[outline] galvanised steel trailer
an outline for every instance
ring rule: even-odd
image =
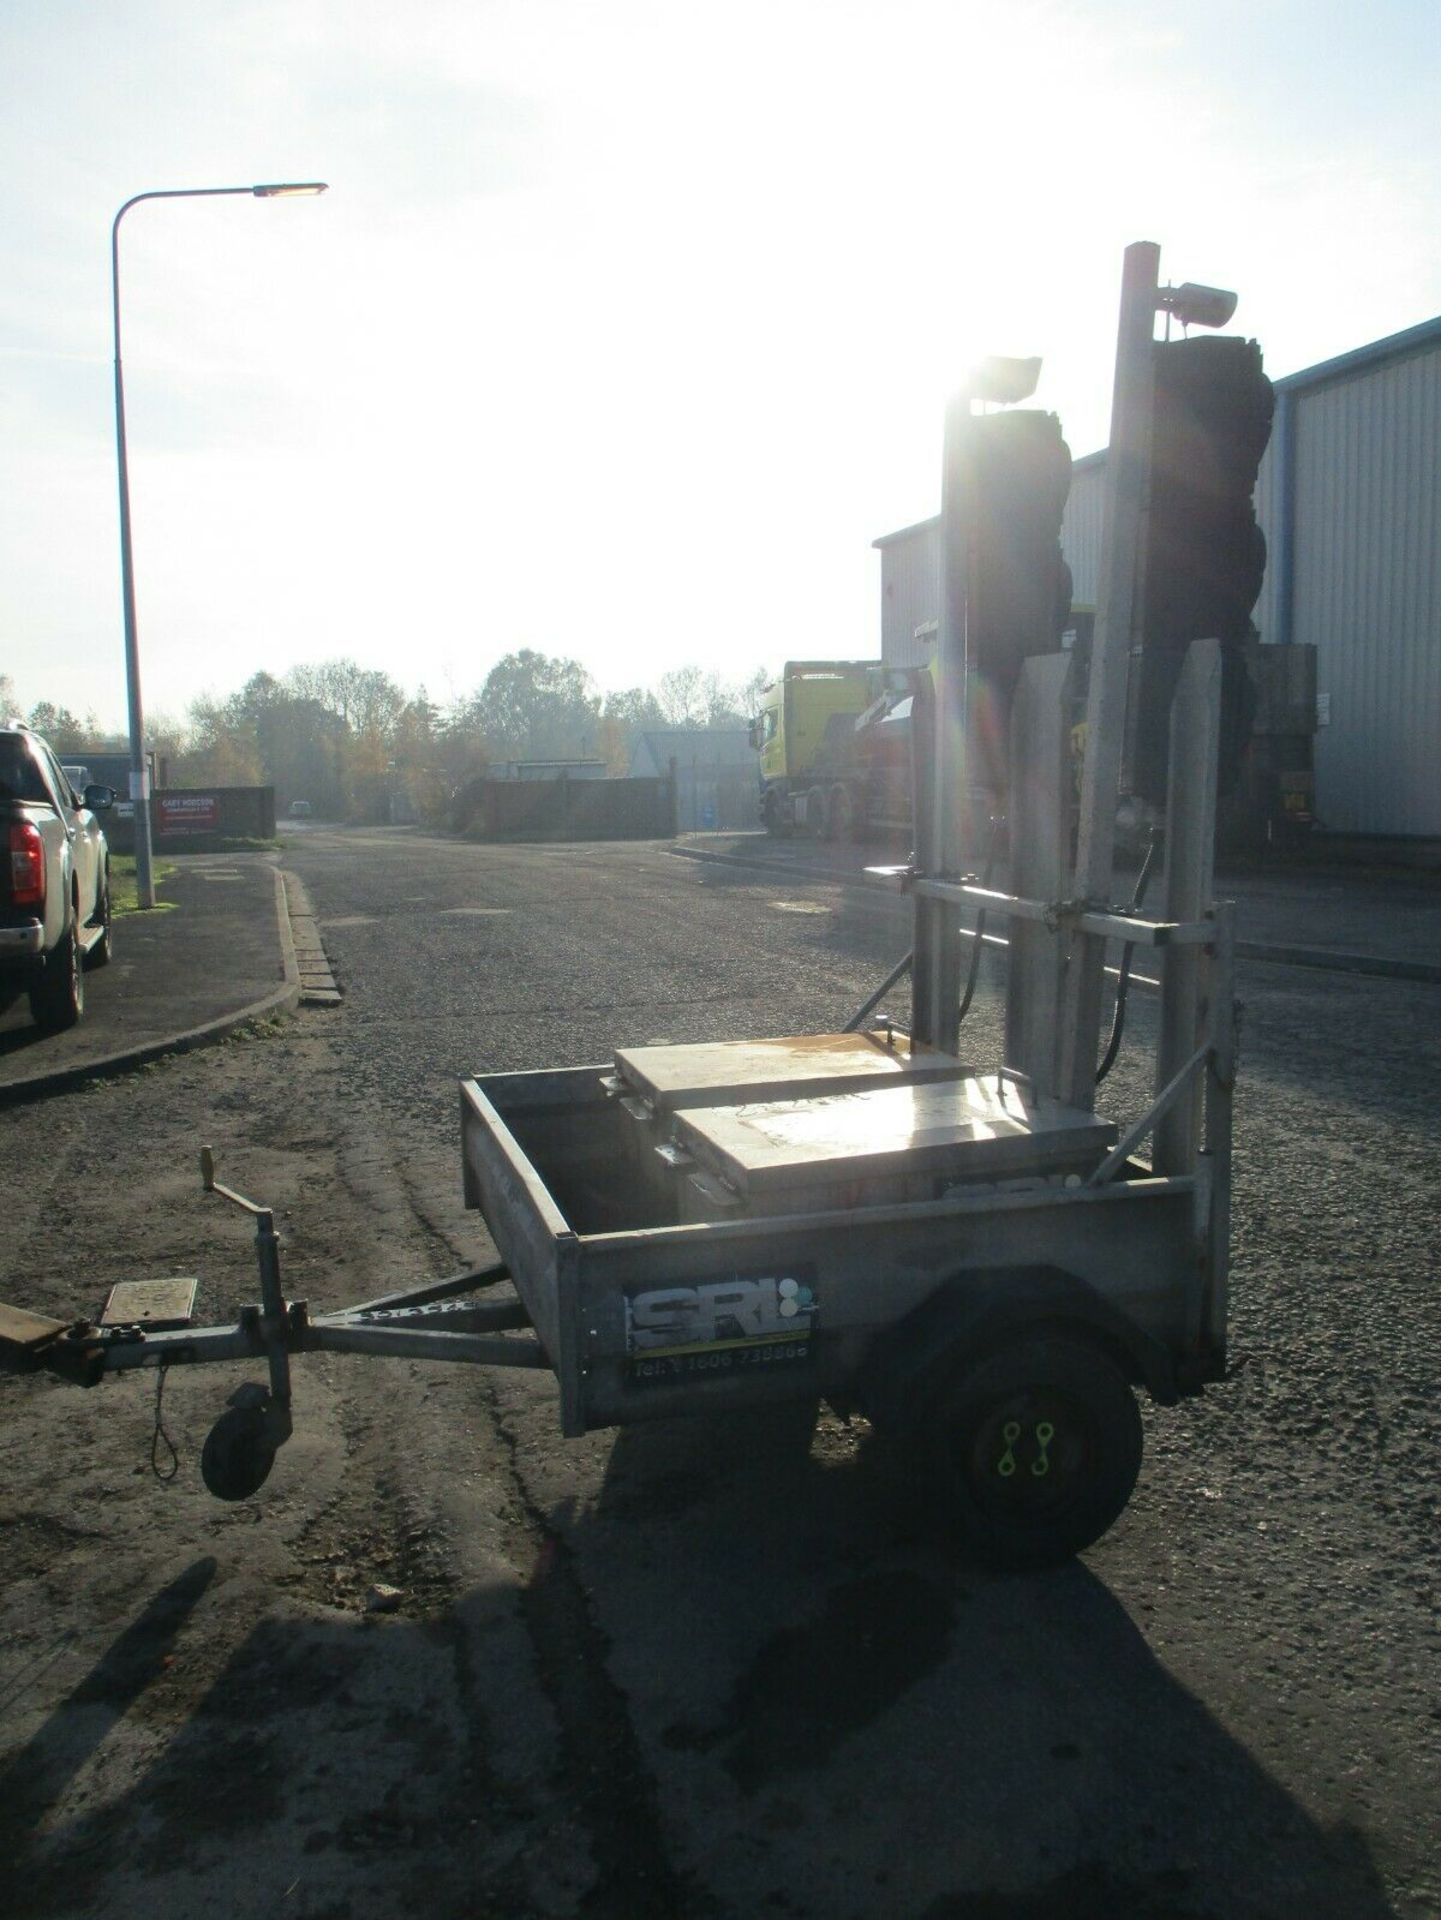
[[[1107,904],[1144,468],[1145,358],[1159,304],[1154,247],[1127,252],[1105,546],[1079,822],[1073,821],[1068,657],[1028,660],[1011,713],[1010,889],[997,892],[962,872],[962,786],[955,748],[967,729],[964,640],[969,403],[948,419],[943,530],[943,598],[929,764],[918,790],[916,857],[903,868],[871,870],[913,901],[910,1032],[866,1021],[899,967],[842,1034],[621,1050],[597,1067],[468,1077],[460,1085],[464,1189],[502,1256],[496,1265],[329,1314],[285,1296],[273,1216],[205,1175],[205,1185],[255,1215],[261,1299],[230,1328],[64,1325],[6,1311],[0,1334],[12,1364],[92,1384],[109,1371],[259,1357],[269,1381],[240,1389],[207,1440],[201,1466],[212,1492],[235,1500],[256,1492],[291,1428],[290,1356],[319,1349],[549,1369],[556,1376],[563,1433],[792,1399],[829,1402],[927,1449],[973,1549],[1018,1568],[1065,1558],[1096,1540],[1125,1506],[1141,1463],[1137,1387],[1166,1405],[1225,1373],[1232,1091],[1235,1069],[1232,911],[1211,901],[1221,657],[1213,640],[1191,648],[1172,711],[1164,911],[1155,921]],[[1161,982],[1153,1100],[1128,1122],[1096,1111],[1102,980],[1108,944],[1152,950]],[[961,1047],[963,951],[1002,917],[1009,923],[1004,1040],[995,1058],[969,1059]]]

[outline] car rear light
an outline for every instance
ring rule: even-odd
[[[11,825],[9,832],[10,891],[12,905],[44,907],[46,895],[46,872],[44,842],[38,829],[29,821]]]

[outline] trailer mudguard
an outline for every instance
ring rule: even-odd
[[[932,1402],[959,1362],[977,1359],[1016,1339],[1033,1337],[1047,1329],[1085,1336],[1107,1351],[1131,1381],[1143,1385],[1157,1404],[1172,1405],[1181,1397],[1174,1362],[1165,1347],[1078,1276],[1052,1265],[1010,1269],[971,1270],[948,1277],[916,1310],[875,1338],[859,1371],[856,1384],[860,1408],[879,1429],[907,1432],[922,1423]]]

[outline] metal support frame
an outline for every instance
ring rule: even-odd
[[[970,530],[974,520],[974,432],[970,398],[963,394],[951,400],[945,419],[942,483],[940,580],[941,597],[934,671],[935,684],[929,777],[916,818],[916,853],[921,870],[929,874],[951,877],[962,871],[965,830],[967,703],[966,672],[966,628],[970,564]],[[961,945],[954,919],[937,899],[916,897],[911,1030],[916,1042],[950,1053],[958,1051]],[[918,736],[913,709],[913,738]]]
[[[278,1447],[291,1433],[290,1356],[303,1352],[340,1351],[498,1366],[545,1368],[553,1363],[538,1338],[519,1335],[533,1324],[521,1301],[480,1302],[463,1297],[510,1279],[509,1266],[500,1262],[312,1317],[304,1300],[286,1300],[281,1278],[280,1243],[272,1212],[215,1180],[213,1153],[207,1145],[200,1154],[203,1187],[254,1218],[261,1301],[243,1308],[235,1325],[153,1330],[137,1326],[98,1327],[86,1321],[54,1326],[48,1337],[0,1343],[0,1365],[13,1372],[48,1371],[78,1384],[94,1385],[107,1373],[156,1366],[215,1364],[245,1358],[266,1359],[270,1384],[265,1406],[269,1439]]]
[[[913,951],[908,951],[846,1023],[842,1031],[849,1032],[859,1031],[881,1002],[899,982],[911,972],[914,958]]]
[[[1221,694],[1221,651],[1216,639],[1194,643],[1187,652],[1171,708],[1164,900],[1166,914],[1182,920],[1202,914],[1212,896]],[[1197,1045],[1202,1018],[1202,955],[1194,948],[1178,947],[1162,955],[1162,995],[1156,1066],[1156,1086],[1165,1087]],[[1187,1099],[1175,1103],[1157,1126],[1153,1161],[1157,1172],[1186,1174],[1193,1171],[1201,1124],[1201,1086],[1195,1082]]]
[[[1139,579],[1152,407],[1153,369],[1152,344],[1157,303],[1160,249],[1145,241],[1126,249],[1120,308],[1110,441],[1106,467],[1101,560],[1087,708],[1087,745],[1083,765],[1074,892],[1089,905],[1108,899],[1112,885],[1115,821],[1125,724],[1127,673],[1139,600]],[[1106,945],[1102,931],[1083,926],[1066,974],[1062,1028],[1061,1098],[1088,1111],[1094,1105]]]
[[[83,1322],[65,1327],[51,1340],[10,1358],[16,1372],[46,1370],[82,1384],[95,1385],[104,1374],[154,1366],[203,1365],[257,1357],[269,1365],[271,1426],[278,1444],[290,1431],[290,1356],[327,1351],[524,1368],[545,1368],[551,1364],[538,1339],[509,1331],[530,1328],[530,1318],[520,1301],[485,1303],[450,1297],[494,1285],[510,1277],[505,1264],[467,1272],[402,1293],[312,1318],[304,1301],[286,1301],[280,1292],[279,1243],[269,1211],[257,1208],[257,1260],[261,1271],[262,1303],[243,1307],[235,1325],[155,1331],[135,1326],[99,1327]]]
[[[1017,895],[1059,899],[1066,886],[1070,841],[1071,789],[1069,709],[1073,662],[1068,654],[1032,658],[1024,664],[1014,704],[1011,729],[1011,765],[1026,774],[1013,780],[1010,804],[1010,880]],[[1065,953],[1060,926],[1017,918],[1012,928],[1006,1009],[1004,1059],[1026,1072],[1043,1094],[1056,1094],[1059,1083],[1059,1017]]]
[[[1106,1185],[1142,1143],[1164,1120],[1175,1107],[1186,1090],[1197,1085],[1199,1071],[1209,1060],[1211,1050],[1209,1042],[1197,1049],[1160,1092],[1145,1113],[1121,1137],[1106,1158],[1088,1178],[1085,1184],[1090,1187]]]
[[[1209,1174],[1210,1194],[1205,1223],[1206,1241],[1203,1262],[1206,1281],[1198,1334],[1199,1348],[1217,1355],[1217,1365],[1223,1367],[1229,1291],[1229,1258],[1232,1184],[1233,1096],[1238,1064],[1238,1013],[1234,990],[1235,934],[1235,904],[1227,900],[1216,906],[1216,939],[1209,956],[1208,1013],[1211,1048],[1203,1096],[1204,1144],[1198,1156],[1198,1167]]]
[[[1048,927],[1092,935],[1103,941],[1113,939],[1154,948],[1182,945],[1203,946],[1212,941],[1212,924],[1206,919],[1178,922],[1145,920],[1117,908],[1095,909],[1078,900],[1042,901],[961,881],[954,883],[930,879],[909,868],[866,868],[867,873],[885,880],[902,891],[965,908],[986,910],[1024,921],[1040,922]]]

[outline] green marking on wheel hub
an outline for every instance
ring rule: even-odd
[[[996,1472],[1003,1477],[1009,1477],[1015,1473],[1017,1464],[1014,1453],[1014,1445],[1021,1435],[1021,1424],[1017,1421],[1007,1421],[1003,1427],[1002,1435],[1007,1444],[1004,1452],[997,1463]]]

